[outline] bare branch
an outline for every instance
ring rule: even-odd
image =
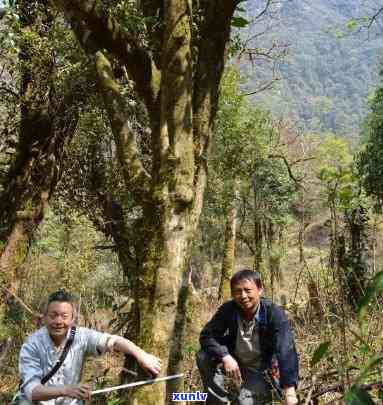
[[[297,189],[302,188],[302,184],[301,183],[302,179],[297,179],[292,172],[291,165],[285,156],[281,155],[270,154],[269,156],[268,154],[268,158],[275,158],[282,159],[285,164],[286,167],[290,178],[294,181],[296,188]]]
[[[315,157],[307,157],[309,158],[304,158],[295,160],[295,161],[290,163],[290,166],[293,166],[299,163],[305,162],[307,161],[314,160],[317,158]]]
[[[370,28],[375,21],[376,21],[378,17],[383,11],[383,6],[381,6],[370,19],[370,21],[368,25],[368,28]]]
[[[253,20],[254,21],[258,20],[261,17],[266,13],[273,0],[267,0],[266,4],[263,10],[256,16],[255,17]]]
[[[280,44],[273,42],[271,46],[268,48],[263,49],[259,48],[246,48],[241,52],[247,54],[251,58],[255,59],[257,58],[261,58],[269,60],[278,60],[286,56],[287,52],[288,44]]]
[[[275,77],[265,84],[257,89],[252,91],[251,92],[242,94],[244,96],[249,96],[254,95],[263,91],[271,89],[275,83],[276,82],[280,80],[280,78]]]

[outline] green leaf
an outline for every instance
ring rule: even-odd
[[[358,316],[361,321],[365,317],[368,305],[374,297],[381,293],[383,290],[383,270],[375,275],[373,279],[368,287],[364,296],[360,301],[358,305]]]
[[[355,385],[346,393],[344,398],[345,400],[346,405],[375,405],[375,404],[368,392],[364,389]]]
[[[360,25],[358,20],[354,19],[351,19],[346,25],[349,30],[353,30],[357,29]]]
[[[348,206],[352,199],[353,195],[353,191],[351,186],[346,186],[341,189],[339,193],[339,198],[343,205],[344,205]]]
[[[373,369],[377,366],[383,362],[383,356],[382,356],[374,355],[376,356],[372,356],[368,361],[367,364],[362,370],[358,376],[356,381],[357,383],[361,383],[368,375],[371,371]]]
[[[310,366],[313,367],[325,356],[329,348],[330,344],[328,341],[326,342],[321,343],[315,351],[312,357],[310,362]]]
[[[237,16],[233,16],[232,19],[231,25],[234,27],[241,28],[246,27],[249,23],[249,21],[242,17]]]

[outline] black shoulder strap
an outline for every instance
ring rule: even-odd
[[[274,304],[272,301],[270,305],[267,309],[267,321],[268,325],[270,325],[272,321],[273,316]]]
[[[76,326],[72,326],[70,331],[70,335],[65,345],[61,355],[59,359],[52,369],[41,379],[41,384],[45,385],[44,384],[49,381],[58,370],[61,366],[65,360],[65,359],[74,340],[76,330]]]

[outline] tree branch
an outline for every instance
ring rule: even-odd
[[[267,11],[273,0],[267,0],[266,4],[263,10],[256,16],[254,16],[256,17],[252,20],[255,21],[264,15]]]
[[[98,78],[105,105],[109,118],[114,136],[119,160],[127,186],[142,199],[146,200],[149,198],[150,176],[145,169],[139,157],[139,153],[134,132],[127,117],[129,117],[128,108],[125,100],[121,93],[119,84],[115,80],[110,62],[100,50],[95,55],[95,61]]]
[[[63,11],[70,23],[84,21],[100,49],[105,49],[117,57],[125,64],[129,75],[135,83],[138,94],[145,102],[149,110],[153,108],[159,89],[159,72],[155,66],[148,50],[134,37],[122,30],[118,22],[113,18],[105,14],[100,1],[96,0],[53,0]]]
[[[41,313],[33,311],[27,304],[25,304],[23,300],[17,296],[17,295],[7,288],[3,287],[1,287],[1,288],[5,294],[9,297],[10,296],[23,307],[25,311],[26,311],[31,315],[37,320],[40,320],[43,316]]]
[[[383,6],[381,6],[370,19],[370,21],[368,25],[368,28],[370,28],[375,21],[376,21],[378,17],[383,11]]]
[[[285,164],[286,167],[290,178],[294,181],[297,190],[298,189],[302,187],[301,183],[301,179],[298,179],[293,175],[290,163],[288,161],[285,156],[281,155],[277,155],[272,154],[268,155],[268,158],[275,158],[282,159]],[[297,163],[296,161],[294,164]]]
[[[271,89],[276,82],[280,80],[280,78],[276,78],[278,77],[272,79],[257,89],[252,91],[251,92],[242,94],[242,95],[246,97],[247,96],[254,95],[263,91]]]

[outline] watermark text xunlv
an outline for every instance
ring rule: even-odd
[[[172,393],[172,401],[197,401],[202,402],[206,401],[207,395],[207,393],[205,393],[197,391],[198,392],[184,393]]]

